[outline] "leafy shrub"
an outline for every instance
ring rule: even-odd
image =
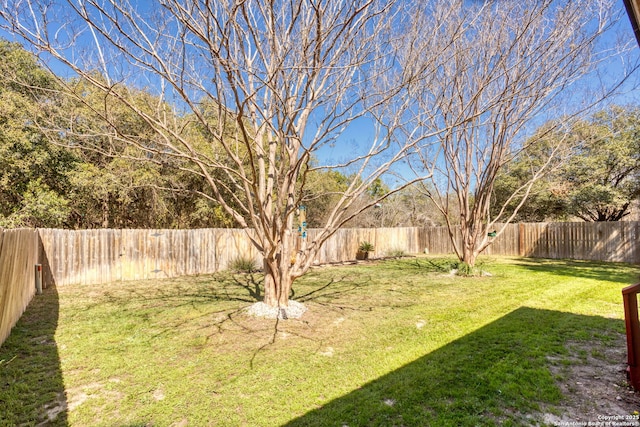
[[[239,255],[230,262],[229,267],[232,270],[240,272],[253,272],[259,269],[256,261],[253,257],[243,255]]]
[[[374,251],[374,245],[371,243],[367,241],[362,241],[358,249],[362,252],[370,252]]]

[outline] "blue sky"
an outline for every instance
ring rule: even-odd
[[[349,158],[368,147],[368,143],[374,136],[374,129],[368,120],[363,119],[353,122],[337,139],[335,144],[329,144],[318,151],[317,155],[322,163],[334,163]],[[636,89],[632,89],[632,85],[640,78],[636,77],[635,81],[630,82],[619,95],[612,99],[612,102],[624,104],[640,104],[640,92]],[[612,38],[616,36],[635,43],[635,40],[628,17],[624,16],[617,27],[617,35],[611,34]],[[618,64],[612,63],[602,68],[600,76],[593,76],[592,84],[598,84],[597,78],[601,78],[607,83],[616,78]],[[65,69],[51,61],[49,65],[60,75],[68,75]],[[637,59],[640,54],[640,49],[636,46],[629,60]],[[624,12],[624,7],[622,0],[618,0],[616,6],[620,12]],[[13,36],[5,34],[5,38],[12,40]],[[401,170],[407,169],[400,165],[396,170]],[[387,184],[393,185],[392,178]],[[149,4],[145,0],[140,4]],[[85,39],[86,43],[90,44],[90,40]]]

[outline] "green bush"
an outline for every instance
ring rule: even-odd
[[[363,252],[373,252],[374,250],[374,245],[371,243],[367,241],[362,241],[358,249]]]
[[[259,270],[256,260],[252,257],[243,255],[239,255],[231,261],[229,265],[229,269],[240,272],[253,272]]]

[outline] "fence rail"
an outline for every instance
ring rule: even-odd
[[[52,229],[22,230],[0,230],[0,345],[34,295],[34,264],[43,264],[44,284],[54,283],[59,286],[73,283],[100,284],[116,281],[170,277],[212,273],[225,269],[237,256],[260,258],[245,231],[232,229],[168,230],[64,230]],[[608,223],[532,223],[510,224],[484,252],[489,255],[521,256],[547,258],[566,258],[617,262],[640,263],[640,222],[612,222]],[[323,246],[315,262],[321,264],[354,260],[360,242],[369,241],[375,246],[374,258],[400,250],[409,253],[451,254],[454,250],[445,227],[415,228],[339,229]],[[320,230],[309,230],[309,239],[313,237]],[[455,230],[455,238],[460,240],[460,232]]]

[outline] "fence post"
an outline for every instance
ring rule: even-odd
[[[40,264],[35,264],[35,282],[36,292],[38,295],[42,294],[42,265]]]
[[[627,374],[630,382],[633,388],[640,391],[640,322],[638,314],[638,308],[637,293],[640,292],[640,283],[626,287],[622,290],[624,306],[628,356],[628,363]]]

